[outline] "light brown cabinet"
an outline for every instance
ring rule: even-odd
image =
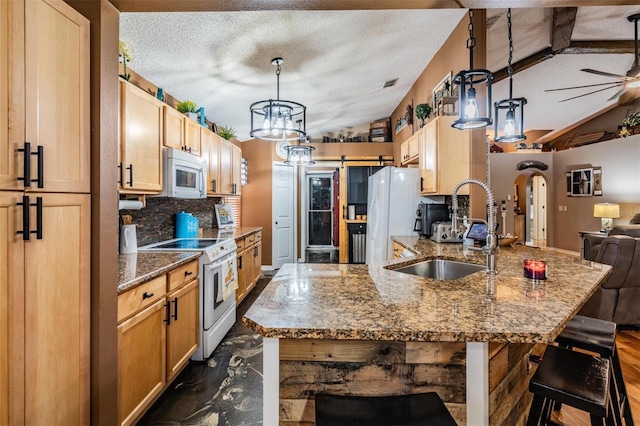
[[[185,129],[184,146],[184,150],[195,155],[200,156],[201,154],[201,130],[203,127],[197,122],[185,116],[184,117]]]
[[[219,168],[220,178],[220,187],[219,194],[232,195],[233,173],[232,159],[233,154],[232,143],[224,139],[220,139],[220,145],[219,158],[220,164]]]
[[[483,180],[485,144],[481,143],[472,143],[473,135],[471,130],[459,130],[451,127],[451,124],[456,117],[448,116],[442,116],[436,118],[428,123],[418,132],[420,143],[420,155],[419,164],[421,181],[420,186],[422,195],[451,195],[455,187],[460,181],[474,177]],[[458,195],[467,195],[471,192],[469,185],[465,185],[458,190]]]
[[[89,101],[89,21],[61,0],[0,1],[0,191],[0,239],[0,256],[7,266],[0,269],[0,424],[52,425],[89,424],[90,375],[90,339],[88,319],[90,315],[90,254]]]
[[[201,127],[201,157],[206,159],[208,162],[208,171],[207,194],[210,195],[217,195],[221,194],[220,169],[220,159],[221,141],[223,138],[203,127]]]
[[[262,251],[262,245],[261,240],[262,232],[258,231],[236,241],[237,247],[238,288],[236,291],[236,304],[239,304],[250,292],[255,286],[261,277]]]
[[[164,105],[163,110],[163,145],[170,148],[181,150],[185,150],[185,120],[186,116],[175,109],[167,105]]]
[[[418,163],[419,153],[419,144],[418,133],[420,130],[417,132],[401,144],[401,165],[414,164]]]
[[[241,169],[242,153],[241,148],[235,145],[232,145],[232,195],[241,195]]]
[[[56,0],[2,1],[0,11],[0,189],[46,192],[68,192],[89,193],[89,137],[89,22],[63,2]]]
[[[198,261],[196,260],[170,271],[118,296],[118,385],[119,411],[118,416],[120,425],[131,425],[137,421],[156,398],[186,365],[190,357],[197,349],[199,342],[198,334],[199,326]]]
[[[136,86],[124,80],[120,80],[121,97],[120,104],[120,148],[119,183],[120,193],[159,193],[162,189],[162,151],[163,129],[163,103]]]

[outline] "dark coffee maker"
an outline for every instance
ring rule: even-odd
[[[441,221],[450,221],[449,208],[447,204],[428,204],[421,202],[416,212],[417,216],[414,226],[414,231],[427,238],[431,237],[432,222]]]

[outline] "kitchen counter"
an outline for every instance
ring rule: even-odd
[[[203,231],[203,238],[217,238],[221,236],[236,239],[242,238],[258,231],[262,231],[263,227],[238,227],[232,229],[226,230],[222,230],[215,228]]]
[[[198,259],[200,252],[162,252],[140,251],[134,254],[118,255],[118,274],[119,272],[117,292],[120,294],[132,289],[143,283],[152,279],[193,260]]]
[[[417,253],[416,257],[372,265],[288,264],[282,267],[243,318],[243,322],[264,337],[265,424],[284,420],[302,423],[311,420],[303,415],[296,417],[313,399],[313,390],[361,393],[364,386],[369,394],[394,394],[434,390],[439,393],[460,424],[520,424],[530,399],[525,386],[532,372],[528,359],[530,353],[544,351],[544,344],[551,343],[611,271],[611,266],[581,261],[577,258],[556,252],[520,246],[499,248],[497,255],[497,274],[493,277],[480,271],[458,280],[440,281],[387,270],[435,257],[472,263],[485,264],[482,252],[463,249],[462,244],[439,244],[415,237],[394,237],[394,241]],[[547,281],[534,282],[523,278],[523,259],[545,260],[548,264]],[[328,368],[326,362],[338,360],[347,353],[359,353],[353,364],[335,362]],[[378,372],[371,372],[386,362],[396,367]],[[309,376],[318,378],[318,384],[303,382]],[[366,374],[361,368],[363,362],[369,366]]]

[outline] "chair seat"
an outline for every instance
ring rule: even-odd
[[[529,384],[529,390],[533,393],[576,408],[602,418],[607,416],[609,385],[610,375],[608,358],[597,357],[553,346],[548,346],[544,354],[543,359]]]
[[[576,315],[568,324],[560,335],[556,338],[556,342],[562,346],[575,347],[595,352],[605,357],[611,357],[615,346],[616,328],[616,323],[586,316]]]
[[[315,394],[316,426],[389,426],[396,425],[400,426],[427,425],[456,426],[457,424],[436,392],[418,394],[389,396],[349,396],[322,394]]]

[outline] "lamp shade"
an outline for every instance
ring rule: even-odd
[[[601,218],[619,218],[620,214],[619,205],[614,203],[598,203],[594,205],[594,217]]]

